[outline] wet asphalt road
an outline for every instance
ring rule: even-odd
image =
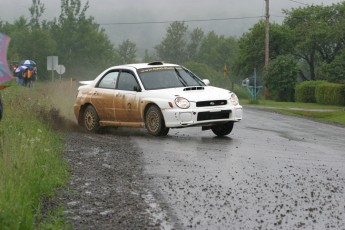
[[[176,129],[170,130],[169,136],[162,138],[154,138],[147,135],[131,136],[131,141],[143,154],[145,165],[145,175],[149,180],[150,191],[145,199],[153,208],[152,216],[160,221],[163,229],[329,229],[345,229],[345,128],[320,123],[304,119],[286,116],[274,113],[245,108],[243,121],[235,124],[233,132],[226,138],[218,138],[210,131],[201,131],[201,128]]]

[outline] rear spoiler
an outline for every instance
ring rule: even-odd
[[[79,81],[79,84],[84,85],[89,85],[94,81]]]

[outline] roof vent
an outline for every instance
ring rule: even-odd
[[[165,63],[162,61],[156,61],[148,63],[148,65],[162,65]]]
[[[204,87],[200,86],[195,86],[197,87],[188,87],[183,89],[183,91],[187,91],[198,90],[204,90]]]

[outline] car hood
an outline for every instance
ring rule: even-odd
[[[220,88],[209,86],[204,86],[202,87],[198,87],[172,88],[168,89],[152,90],[151,93],[154,91],[158,94],[162,96],[165,95],[165,96],[170,98],[174,98],[178,96],[183,97],[190,101],[198,101],[219,100],[228,100],[230,97],[230,91]]]

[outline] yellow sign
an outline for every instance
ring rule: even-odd
[[[224,78],[226,78],[227,71],[227,67],[225,63],[224,65]]]

